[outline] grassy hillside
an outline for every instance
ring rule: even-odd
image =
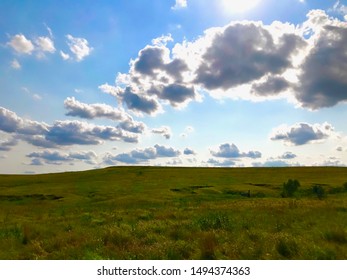
[[[347,168],[310,167],[286,168],[175,168],[153,167],[114,167],[90,171],[39,175],[0,175],[0,259],[347,259],[347,189],[343,186],[347,181]],[[301,185],[294,198],[281,198],[283,183],[291,178],[299,180]],[[311,189],[315,185],[324,190],[324,196],[319,198]]]

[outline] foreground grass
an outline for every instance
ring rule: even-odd
[[[347,193],[339,190],[347,180],[347,168],[171,168],[149,167],[116,167],[83,172],[26,176],[0,175],[0,259],[347,259]],[[280,198],[282,184],[290,178],[298,179],[301,184],[300,191],[296,198]],[[322,200],[311,194],[312,185],[323,185],[328,195]],[[244,195],[251,190],[251,198]]]

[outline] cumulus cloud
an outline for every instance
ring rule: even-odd
[[[74,56],[76,60],[77,61],[81,61],[86,57],[90,55],[93,49],[93,48],[89,46],[89,42],[84,38],[73,37],[72,35],[68,34],[67,36],[66,34],[67,41],[68,39],[67,43],[71,52]],[[62,51],[61,54],[63,58],[67,56],[62,54],[64,53]]]
[[[128,131],[121,129],[122,123],[119,127],[96,125],[85,122],[77,121],[57,121],[52,125],[37,122],[21,118],[11,111],[0,106],[0,130],[12,134],[17,135],[17,137],[33,145],[47,148],[56,146],[77,145],[91,145],[100,144],[104,141],[122,141],[132,143],[138,143],[138,135]],[[131,130],[140,130],[141,124],[133,123],[135,124],[127,126]],[[124,123],[122,127],[126,126]]]
[[[22,54],[29,54],[29,55],[34,51],[34,47],[33,43],[22,34],[17,34],[16,36],[15,34],[7,44],[13,48],[17,53]]]
[[[189,148],[185,148],[184,153],[183,151],[184,155],[196,155],[195,151],[193,149]]]
[[[199,66],[196,72],[196,82],[210,90],[215,89],[221,89],[225,90],[254,81],[268,74],[280,74],[292,66],[291,57],[296,51],[300,47],[304,46],[304,40],[300,37],[293,34],[284,34],[279,37],[276,42],[273,34],[260,23],[250,22],[238,22],[231,24],[224,28],[216,30],[213,33],[210,45],[202,55],[202,62]]]
[[[169,104],[175,107],[180,107],[187,104],[191,101],[201,99],[199,93],[206,93],[216,98],[228,97],[233,98],[241,98],[249,100],[264,100],[275,97],[288,98],[291,102],[295,101],[298,105],[310,109],[318,109],[324,107],[330,107],[347,100],[346,90],[347,86],[346,78],[347,72],[347,22],[335,18],[331,18],[322,10],[312,10],[307,15],[307,20],[297,26],[287,23],[276,21],[268,25],[261,22],[247,21],[235,21],[223,27],[206,29],[204,35],[193,41],[185,41],[178,43],[171,49],[166,46],[167,42],[171,40],[171,36],[163,36],[158,38],[149,45],[140,50],[137,57],[130,62],[129,72],[121,75],[127,78],[116,82],[116,87],[123,87],[117,91],[123,93],[123,101],[127,99],[128,109],[151,114],[159,109],[161,104]],[[142,99],[145,98],[155,98],[156,106],[152,106],[150,110],[145,107],[132,105],[132,99]],[[341,11],[345,6],[337,3],[335,9]]]
[[[156,94],[160,99],[169,101],[172,106],[177,106],[187,101],[188,100],[192,100],[194,99],[196,95],[194,87],[187,87],[186,85],[173,83],[173,84],[166,85],[162,85],[155,88],[153,87],[151,91],[151,92]]]
[[[173,40],[172,36],[170,33],[167,35],[163,35],[157,38],[156,38],[151,41],[154,46],[167,46],[165,45],[169,42],[172,42]]]
[[[152,98],[132,92],[131,88],[127,87],[124,91],[121,92],[119,96],[123,99],[122,100],[126,105],[128,109],[141,113],[142,112],[149,114],[152,114],[159,110],[160,106],[156,100]]]
[[[0,130],[1,130],[8,133],[15,133],[28,135],[32,135],[45,134],[48,130],[49,126],[46,124],[33,121],[21,118],[22,117],[17,116],[17,114],[5,108],[1,107],[0,108]]]
[[[39,51],[41,52],[45,52],[54,53],[56,50],[54,46],[53,40],[51,38],[42,36],[44,37],[39,37],[35,40],[35,44],[36,44]]]
[[[296,98],[303,106],[312,109],[318,109],[324,107],[331,107],[339,103],[347,101],[347,82],[346,78],[347,74],[347,22],[343,22],[336,19],[329,18],[324,11],[315,10],[308,13],[308,21],[307,25],[309,30],[314,33],[311,39],[312,45],[309,52],[305,58],[301,68],[302,73],[299,77],[300,82],[296,90]]]
[[[281,159],[292,159],[297,157],[297,155],[296,155],[291,152],[286,152],[282,155],[278,157]]]
[[[104,163],[109,165],[113,165],[119,162],[129,164],[134,164],[145,163],[149,161],[149,160],[153,160],[159,158],[166,158],[175,157],[180,155],[180,151],[173,148],[159,145],[154,145],[156,146],[143,149],[135,149],[128,153],[124,153],[113,155],[109,153],[105,155],[104,159]]]
[[[162,146],[157,144],[157,145],[154,146],[156,150],[156,153],[158,157],[175,157],[180,155],[180,151],[175,149],[171,147]]]
[[[123,120],[129,117],[123,110],[104,104],[88,104],[77,101],[74,97],[68,97],[64,102],[64,106],[69,111],[65,114],[68,116],[72,116],[79,117],[87,119],[102,118],[106,118],[117,121]]]
[[[228,159],[222,161],[214,159],[210,158],[212,159],[209,159],[206,163],[209,165],[220,167],[229,167],[234,166],[236,165],[235,161]]]
[[[70,59],[70,55],[62,51],[60,51],[60,56],[61,56],[63,60],[67,60]]]
[[[172,134],[170,127],[166,126],[162,126],[158,128],[154,128],[150,131],[153,133],[163,135],[166,139],[170,139]]]
[[[327,123],[319,124],[313,124],[313,125],[306,123],[298,123],[291,126],[286,125],[282,125],[274,129],[270,138],[271,140],[276,141],[283,141],[288,144],[297,146],[321,141],[330,137],[334,134],[334,129],[331,124]]]
[[[29,39],[28,39],[22,34],[17,34],[16,36],[15,34],[7,44],[11,47],[19,54],[25,54],[30,55],[34,53],[36,53],[37,57],[44,57],[45,53],[54,53],[56,50],[52,38],[44,36],[40,36],[35,39],[34,38],[34,43]],[[12,64],[12,68],[19,69],[18,64],[19,66],[18,60],[16,64],[14,59]]]
[[[257,83],[253,83],[251,91],[255,94],[261,96],[267,96],[279,94],[289,88],[290,88],[290,83],[284,78],[280,76],[270,76],[263,82]]]
[[[297,166],[297,164],[295,164],[293,165],[285,161],[281,160],[269,160],[262,163],[260,162],[256,162],[251,165],[254,167],[284,167],[293,166]]]
[[[138,142],[138,136],[134,134],[125,132],[119,128],[114,127],[110,126],[104,126],[96,125],[84,122],[76,121],[56,121],[46,134],[45,137],[48,141],[50,141],[59,145],[72,145],[76,144],[81,145],[90,145],[101,144],[104,140],[115,141],[119,141],[121,140],[127,142],[134,143]]]
[[[145,124],[141,122],[134,121],[132,117],[123,110],[118,108],[115,108],[106,104],[88,104],[77,101],[74,97],[68,97],[64,102],[65,108],[69,111],[65,114],[68,116],[75,116],[87,119],[101,118],[105,118],[110,119],[115,121],[119,121],[118,126],[122,129],[130,132],[137,133],[143,133],[146,128]]]
[[[188,7],[187,6],[187,0],[175,0],[175,5],[171,7],[171,9],[176,10],[184,8]]]
[[[18,140],[16,138],[13,138],[9,139],[0,141],[0,151],[10,151],[12,148],[13,147],[17,145],[18,144]]]
[[[31,153],[25,156],[32,159],[31,165],[43,165],[43,163],[50,164],[61,164],[65,162],[81,161],[90,164],[95,164],[97,156],[95,152],[91,151],[83,151],[77,152],[63,153],[58,151],[44,150],[46,151],[34,152]]]
[[[240,152],[240,151],[236,145],[234,144],[225,143],[220,145],[218,151],[210,151],[210,152],[214,157],[231,158],[239,158],[246,157],[256,159],[254,158],[259,158],[261,157],[261,153],[258,151]]]
[[[344,167],[347,165],[345,164],[340,160],[335,158],[330,158],[321,162],[316,162],[312,165],[317,166],[330,166],[335,167],[339,166]]]
[[[154,114],[162,110],[161,103],[165,104],[170,103],[172,106],[179,107],[186,105],[191,100],[197,99],[198,95],[194,86],[185,79],[185,73],[189,71],[187,64],[183,59],[170,57],[170,50],[166,47],[166,43],[170,38],[164,37],[156,40],[152,46],[147,46],[138,52],[138,57],[130,62],[130,69],[128,74],[119,73],[116,82],[116,86],[111,86],[107,84],[101,85],[99,89],[116,97],[119,103],[125,104],[129,110],[139,113]]]

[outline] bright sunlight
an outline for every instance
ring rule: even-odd
[[[260,1],[261,0],[222,0],[222,6],[225,11],[229,13],[242,13],[247,11],[255,7]]]

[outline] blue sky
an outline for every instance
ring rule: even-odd
[[[201,0],[61,1],[4,1],[0,6],[0,173],[42,173],[92,169],[115,165],[208,166],[333,166],[345,166],[347,162],[347,2],[332,0],[319,1],[299,0],[244,0],[240,1],[224,0],[209,1]]]

